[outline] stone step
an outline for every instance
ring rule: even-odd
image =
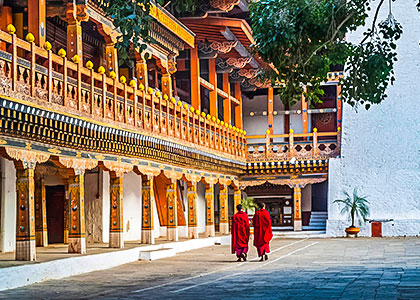
[[[311,215],[328,215],[328,212],[321,212],[313,211],[315,212],[311,212]]]
[[[143,251],[140,252],[140,260],[148,260],[150,261],[164,258],[176,256],[176,252],[175,249],[171,248],[162,248],[160,249],[159,249]]]

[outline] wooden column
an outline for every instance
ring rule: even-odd
[[[220,230],[219,230],[221,234],[228,234],[229,232],[228,208],[228,189],[227,185],[223,184],[219,184],[220,188],[220,193],[219,197],[220,203],[220,221],[219,219]]]
[[[214,184],[212,183],[208,183],[210,184],[206,184],[205,196],[206,204],[206,236],[208,237],[215,236],[214,214]]]
[[[68,252],[73,253],[86,254],[85,222],[84,203],[84,171],[80,171],[75,170],[75,175],[70,177],[68,186],[69,192],[70,209],[69,207],[70,215],[70,222],[68,244]]]
[[[227,73],[223,73],[223,91],[228,94],[227,99],[226,97],[223,101],[224,118],[224,122],[228,124],[231,124],[231,106],[230,95],[230,91],[229,74]]]
[[[163,95],[167,95],[169,100],[172,96],[172,84],[171,75],[168,73],[164,74],[162,74],[161,83],[162,81],[162,93]]]
[[[268,89],[268,129],[270,130],[270,134],[273,134],[273,117],[274,103],[273,101],[274,97],[273,93],[273,89],[274,88],[270,87]]]
[[[194,109],[197,109],[201,111],[200,86],[200,80],[199,82],[200,74],[200,70],[198,52],[198,48],[196,47],[191,49],[190,64],[191,86],[191,104]]]
[[[188,210],[188,237],[192,239],[196,239],[200,237],[198,235],[197,218],[197,196],[196,183],[194,182],[189,181],[188,183],[187,181],[187,188]]]
[[[81,19],[76,16],[76,9],[77,11],[76,5],[68,2],[67,6],[66,19],[68,24],[67,27],[67,56],[70,60],[74,55],[78,55],[83,66],[83,49],[82,32]],[[85,17],[86,22],[88,19],[88,17]]]
[[[1,9],[0,26],[0,30],[7,32],[7,26],[14,23],[13,20],[12,8],[11,7],[3,6]],[[6,43],[2,41],[0,41],[0,50],[6,51],[7,47]]]
[[[35,195],[34,174],[34,168],[27,168],[25,169],[16,167],[16,172],[17,211],[16,232],[16,252],[15,259],[22,261],[35,261],[36,259],[35,226],[35,220],[34,199]]]
[[[173,179],[170,184],[167,185],[166,193],[167,205],[167,237],[168,241],[178,241],[178,237],[177,214],[177,180]]]
[[[301,107],[302,115],[302,125],[303,133],[308,133],[308,124],[307,119],[308,121],[307,105],[308,107],[307,102],[305,97],[303,93],[302,96],[302,109]],[[304,92],[306,92],[306,86],[302,89],[304,89]]]
[[[145,60],[141,58],[138,58],[136,61],[136,74],[138,82],[138,87],[141,83],[144,86],[146,91],[147,91],[148,85],[148,77],[147,64]]]
[[[214,90],[209,91],[210,111],[210,115],[215,117],[218,118],[218,104],[217,83],[217,76],[215,63],[215,59],[209,59],[209,83],[213,85],[214,86]]]
[[[243,127],[242,110],[242,99],[241,95],[240,82],[235,82],[235,97],[238,101],[239,99],[239,104],[235,105],[235,126],[240,129],[244,128]]]
[[[142,233],[141,235],[142,243],[149,244],[155,244],[155,239],[153,229],[154,231],[153,222],[153,203],[154,199],[153,182],[153,176],[142,175]]]
[[[234,192],[234,211],[236,211],[236,206],[240,204],[241,204],[241,190],[239,188],[235,187]]]
[[[301,205],[301,188],[299,187],[294,187],[294,231],[302,231],[302,224]]]
[[[44,179],[39,179],[35,181],[35,234],[36,246],[47,247],[48,245],[47,219],[46,206],[46,191],[44,181]]]
[[[46,40],[46,0],[28,0],[28,31],[34,35],[35,39],[35,43],[39,46],[43,46]]]
[[[117,50],[114,43],[107,43],[105,49],[106,54],[107,74],[108,74],[112,71],[113,71],[117,74],[117,78],[119,73],[118,67],[118,63]]]
[[[110,225],[109,248],[124,248],[123,229],[123,175],[121,174],[116,175],[115,172],[110,172],[110,199],[111,203],[110,212]]]
[[[65,186],[65,194],[64,213],[64,243],[67,244],[68,244],[69,233],[70,221],[70,213],[69,208],[70,210],[69,194],[68,183],[66,183]]]

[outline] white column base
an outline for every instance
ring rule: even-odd
[[[147,244],[155,244],[155,237],[153,231],[154,230],[142,230],[141,239],[142,243]]]
[[[16,241],[16,254],[15,259],[19,261],[35,261],[36,259],[36,245],[35,240],[30,240],[28,241]]]
[[[229,234],[229,223],[220,223],[219,226],[220,229],[219,230],[221,234]]]
[[[188,238],[193,239],[197,239],[199,238],[198,227],[196,226],[194,227],[188,227]]]
[[[294,220],[294,231],[302,231],[302,220]]]
[[[213,225],[206,225],[206,229],[205,233],[206,237],[214,237],[215,235],[215,226]]]
[[[86,254],[86,241],[85,237],[77,238],[70,238],[69,236],[68,243],[68,253],[75,253],[82,254]]]
[[[173,228],[169,228],[168,226],[167,231],[167,240],[170,241],[177,241],[179,240],[178,227]]]

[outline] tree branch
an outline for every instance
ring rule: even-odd
[[[374,19],[372,23],[372,27],[371,27],[370,31],[360,43],[361,44],[363,44],[373,33],[375,29],[376,25],[376,23],[380,9],[383,4],[385,0],[381,0],[381,2],[379,3],[375,13]]]

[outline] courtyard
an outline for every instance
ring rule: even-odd
[[[94,272],[58,280],[53,280],[17,289],[0,292],[0,299],[89,299],[247,299],[257,299],[263,296],[266,299],[420,299],[420,240],[416,238],[370,238],[346,239],[342,238],[290,239],[276,238],[271,243],[271,253],[268,261],[262,262],[258,261],[254,247],[251,247],[248,262],[236,262],[234,255],[230,255],[230,245],[216,245],[179,254],[175,257],[152,261],[139,261],[103,271]]]

